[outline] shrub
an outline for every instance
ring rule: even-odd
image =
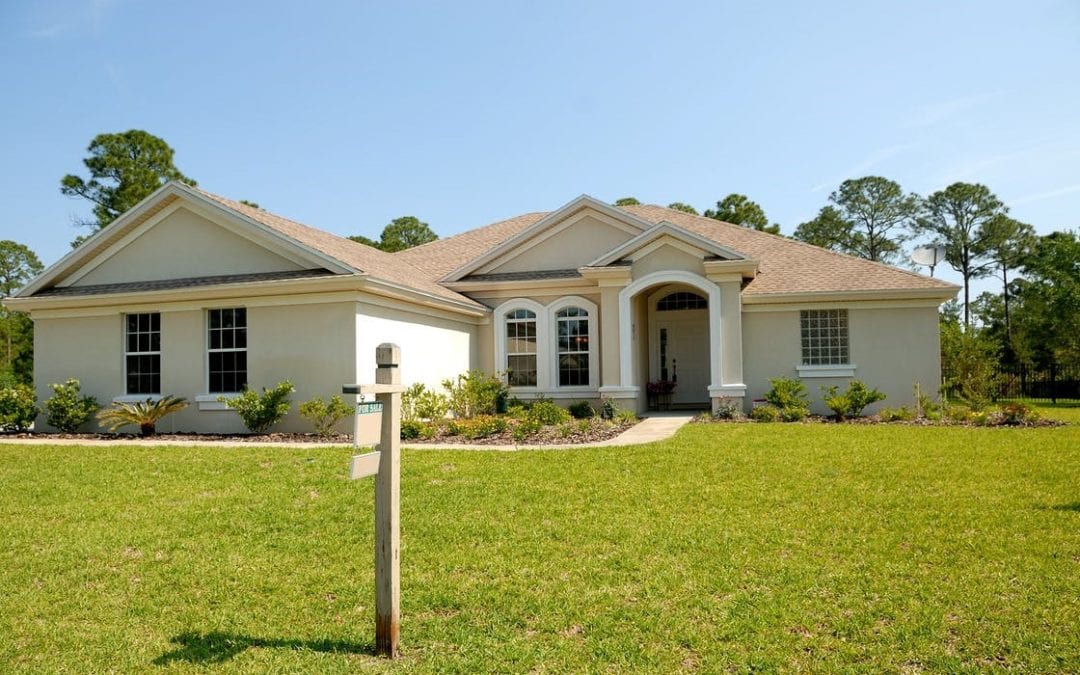
[[[727,398],[720,399],[716,408],[712,413],[713,419],[728,420],[737,420],[743,417],[741,405],[736,399]]]
[[[780,419],[780,409],[771,404],[754,407],[751,412],[750,417],[757,422],[778,422]]]
[[[480,371],[472,370],[453,379],[443,380],[442,385],[447,390],[449,408],[457,418],[467,419],[477,415],[490,415],[495,413],[499,399],[505,400],[508,388],[498,377]]]
[[[95,398],[90,396],[80,396],[81,386],[79,380],[73,378],[62,384],[49,384],[55,394],[45,401],[48,424],[63,432],[70,433],[74,432],[86,422],[100,407]]]
[[[614,421],[620,424],[631,424],[636,423],[639,419],[637,414],[635,411],[628,409],[622,409],[615,407]]]
[[[878,419],[883,422],[904,421],[910,421],[916,418],[915,412],[910,408],[906,406],[901,406],[897,408],[882,408],[877,415]]]
[[[568,411],[549,400],[544,399],[540,399],[534,402],[528,413],[528,418],[538,421],[543,425],[555,425],[562,424],[570,420],[571,416]]]
[[[479,415],[471,418],[457,419],[450,422],[449,429],[451,434],[470,439],[480,439],[489,437],[506,431],[508,424],[504,418],[491,415]]]
[[[798,422],[804,420],[809,414],[809,409],[804,407],[792,406],[780,410],[780,419],[784,422]]]
[[[1001,408],[999,416],[999,423],[1003,425],[1013,426],[1031,424],[1037,422],[1040,418],[1039,414],[1028,406],[1020,402],[1006,403]]]
[[[588,419],[596,416],[596,411],[588,401],[580,401],[568,406],[567,410],[572,417],[579,420]]]
[[[602,419],[609,420],[614,419],[618,406],[611,398],[604,398],[601,403],[600,416]]]
[[[413,419],[406,420],[402,420],[400,427],[400,440],[412,440],[420,438],[424,424],[423,422]]]
[[[156,424],[162,419],[168,415],[182,410],[188,406],[187,400],[181,397],[165,396],[155,400],[148,398],[144,401],[132,403],[118,402],[98,413],[97,420],[112,433],[123,426],[134,425],[139,427],[142,436],[153,436],[156,432]]]
[[[931,396],[924,394],[919,383],[913,384],[913,393],[916,404],[916,408],[915,412],[917,417],[930,417],[935,413],[939,413],[943,412],[942,405],[935,401]]]
[[[968,423],[972,421],[973,414],[971,410],[968,406],[959,404],[953,404],[945,407],[944,410],[945,417],[952,422],[963,423]]]
[[[290,381],[284,380],[268,390],[264,387],[261,395],[247,388],[238,397],[228,398],[220,395],[217,399],[231,409],[236,410],[246,428],[253,433],[263,433],[278,422],[290,411],[291,403],[288,398],[295,390]]]
[[[24,431],[28,430],[33,423],[40,411],[37,405],[36,393],[32,387],[22,384],[16,384],[0,389],[0,428],[5,430]]]
[[[852,380],[843,394],[839,394],[837,386],[821,387],[824,402],[835,414],[839,420],[860,417],[864,409],[871,404],[885,399],[886,395],[875,389],[869,389],[861,380]]]
[[[527,418],[522,420],[514,426],[512,433],[513,437],[516,442],[521,442],[539,432],[543,426],[538,420]]]
[[[771,388],[765,395],[765,400],[780,410],[791,408],[808,409],[810,404],[806,387],[800,380],[791,378],[776,378],[770,380]]]
[[[429,389],[422,383],[417,383],[410,386],[402,395],[402,420],[438,420],[444,418],[450,407],[450,403],[446,396],[435,391]]]
[[[355,407],[344,402],[340,395],[335,394],[331,396],[328,402],[321,397],[315,397],[301,404],[298,409],[301,417],[310,423],[319,437],[327,437],[331,435],[335,426],[342,420],[355,413]]]

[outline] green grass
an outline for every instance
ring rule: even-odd
[[[1056,404],[1048,401],[1044,402],[1020,401],[1038,411],[1040,415],[1048,419],[1058,420],[1075,424],[1080,424],[1080,402],[1073,401],[1069,402],[1060,401]]]
[[[747,670],[982,671],[1003,667],[1046,672],[1080,672],[1080,428],[1020,429],[926,428],[896,425],[740,425],[691,425],[669,442],[642,447],[523,452],[411,451],[403,456],[403,659],[393,666],[373,656],[372,480],[346,481],[348,450],[320,449],[0,446],[0,672],[336,672],[374,670],[442,672]]]

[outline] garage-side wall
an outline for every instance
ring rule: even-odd
[[[49,385],[73,378],[80,380],[83,394],[92,396],[102,403],[108,403],[113,397],[124,392],[123,332],[122,317],[118,314],[111,316],[35,319],[34,342],[34,383],[40,406],[44,412],[44,401],[54,394]],[[45,412],[37,418],[36,429],[45,429]]]
[[[940,360],[938,316],[936,307],[878,308],[849,307],[849,334],[851,362],[857,366],[853,378],[802,378],[813,402],[812,413],[829,414],[821,399],[820,387],[834,385],[845,388],[851,379],[858,379],[888,395],[886,400],[867,409],[868,414],[884,406],[910,405],[913,401],[913,384],[919,383],[924,393],[937,397],[940,380]],[[750,400],[763,398],[770,387],[769,378],[800,376],[796,368],[801,362],[801,346],[799,309],[763,312],[751,311],[743,314],[744,374]]]

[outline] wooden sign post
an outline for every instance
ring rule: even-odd
[[[354,456],[350,474],[353,479],[376,475],[375,498],[375,575],[376,597],[376,654],[395,659],[399,653],[400,621],[400,417],[401,395],[405,388],[400,383],[400,350],[397,345],[385,343],[376,347],[376,383],[372,385],[344,385],[343,393],[374,394],[381,407],[381,429],[380,442],[375,452]]]

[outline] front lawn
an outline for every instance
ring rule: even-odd
[[[651,671],[748,669],[985,671],[999,667],[1064,672],[1080,671],[1080,428],[1005,429],[876,425],[731,425],[689,425],[670,441],[650,446],[526,452],[406,451],[403,461],[403,658],[393,671]],[[160,671],[335,672],[390,669],[373,655],[372,480],[347,481],[348,449],[0,446],[0,672]]]

